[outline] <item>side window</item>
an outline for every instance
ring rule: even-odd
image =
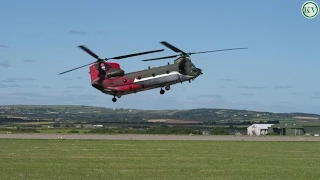
[[[107,71],[111,68],[110,67],[107,63],[104,62],[103,64],[98,64],[100,63],[95,64],[95,68],[98,70],[99,69],[99,65],[102,67],[100,68],[106,71]]]
[[[195,71],[195,66],[192,64],[190,65],[191,71]]]

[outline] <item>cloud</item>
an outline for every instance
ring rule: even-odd
[[[250,93],[243,93],[240,95],[247,96],[254,96],[254,94]]]
[[[88,33],[83,31],[79,31],[73,30],[69,32],[70,34],[75,35],[80,35],[84,36],[88,35]]]
[[[7,62],[0,62],[0,67],[10,67],[10,64]]]
[[[64,78],[64,80],[65,80],[69,81],[73,79],[69,78]]]
[[[0,48],[11,48],[9,46],[3,45],[0,44]]]
[[[19,81],[32,81],[36,80],[33,78],[23,77],[21,78],[8,78],[8,80]]]
[[[0,83],[12,83],[16,81],[6,80],[0,80]]]
[[[69,86],[66,88],[71,89],[79,89],[83,87],[79,86]]]
[[[309,98],[313,99],[317,99],[316,100],[320,99],[320,91],[317,91],[312,94],[314,95]]]
[[[97,31],[96,33],[100,35],[104,34],[104,31]]]
[[[214,94],[201,94],[203,95],[199,95],[198,97],[203,98],[212,98],[219,99],[224,98],[220,95]]]
[[[220,88],[225,88],[225,86],[220,86]]]
[[[65,93],[72,93],[74,91],[67,90],[62,91]]]
[[[305,93],[293,92],[292,91],[291,95],[296,96],[301,96],[299,97],[303,96],[307,96],[306,95]]]
[[[25,85],[25,87],[30,87],[35,88],[40,86],[36,85],[28,84],[29,85]]]
[[[37,61],[33,60],[22,60],[22,62],[29,63],[33,63]]]
[[[235,79],[223,78],[217,80],[224,81],[228,81],[232,82],[237,81]]]
[[[20,86],[16,84],[10,85],[8,85],[0,84],[0,88],[7,88],[16,87],[20,87]]]
[[[277,102],[273,102],[273,103],[278,104],[284,104],[289,105],[287,104],[292,104],[292,103],[285,101],[281,101]]]
[[[32,98],[36,99],[44,97],[50,97],[50,95],[43,95],[39,93],[29,92],[14,92],[12,93],[5,93],[4,95],[9,98],[14,98],[29,99],[34,99]]]
[[[294,88],[292,86],[274,86],[274,89],[287,89]]]
[[[22,78],[8,78],[5,80],[0,80],[0,82],[9,83],[13,83],[19,81],[33,81],[36,79],[24,77]]]
[[[248,89],[263,89],[266,87],[256,86],[237,86],[237,88]]]
[[[291,95],[297,97],[306,97],[310,95],[311,94],[306,93],[294,92],[292,92]]]
[[[77,79],[82,79],[82,77],[77,77]]]
[[[89,104],[97,106],[101,106],[104,102],[105,104],[105,99],[93,94],[69,94],[65,95],[59,94],[52,94],[48,95],[40,93],[28,92],[14,92],[12,93],[0,94],[1,104],[22,104],[41,105],[45,104],[50,105],[56,104],[67,105],[67,104],[74,105],[82,105]],[[112,103],[111,98],[110,101]]]
[[[51,89],[51,87],[49,86],[43,86],[40,88],[47,89]]]

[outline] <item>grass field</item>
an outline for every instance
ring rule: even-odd
[[[231,141],[128,141],[106,140],[28,140],[0,139],[0,168],[1,170],[0,179],[30,179],[35,180],[56,179],[109,179],[124,179],[128,180],[155,179],[191,180],[208,179],[233,179],[237,180],[244,179],[248,180],[252,179],[256,180],[269,179],[319,179],[320,175],[320,155],[319,150],[320,144],[316,142],[255,142],[239,141],[235,142]]]

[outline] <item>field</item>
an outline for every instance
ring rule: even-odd
[[[0,139],[0,164],[1,174],[0,179],[39,179],[43,180],[48,179],[128,179],[132,180],[151,179],[184,179],[198,179],[247,179],[319,179],[320,173],[319,150],[320,142],[306,142],[302,141],[290,142],[226,141],[194,141],[144,140],[104,140],[38,139]],[[6,135],[1,134],[2,138]]]

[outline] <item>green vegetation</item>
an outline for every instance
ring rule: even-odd
[[[226,109],[208,109],[204,108],[200,109],[182,110],[148,110],[126,109],[114,109],[99,107],[85,106],[41,105],[8,105],[6,106],[0,106],[0,133],[5,133],[9,132],[14,133],[18,132],[39,133],[49,132],[50,133],[102,133],[113,134],[117,133],[128,134],[143,134],[147,133],[152,134],[208,134],[219,135],[241,133],[246,135],[246,128],[253,123],[265,123],[269,124],[288,123],[313,124],[320,125],[320,115],[314,114],[292,113],[276,113]],[[96,129],[102,127],[104,129]]]
[[[185,110],[148,110],[126,109],[115,109],[98,107],[84,106],[61,106],[63,105],[52,106],[20,105],[0,106],[0,113],[2,117],[11,117],[21,118],[25,120],[48,121],[48,120],[69,122],[93,122],[100,123],[98,122],[119,123],[144,123],[149,120],[180,120],[189,121],[193,123],[197,122],[201,124],[226,124],[224,123],[233,124],[251,124],[253,121],[257,123],[261,121],[261,123],[272,123],[282,121],[298,120],[305,121],[319,121],[320,115],[314,114],[292,113],[282,113],[260,112],[243,110],[221,109],[206,109],[208,108]],[[3,118],[2,121],[6,122]]]
[[[88,132],[90,130],[88,129],[81,129],[65,128],[53,128],[51,129],[39,129],[38,131],[42,134],[65,134],[77,132],[77,134],[84,134]]]
[[[260,180],[269,179],[300,179],[317,180],[320,176],[320,162],[316,160],[319,159],[319,143],[315,142],[259,142],[239,141],[235,142],[229,141],[148,141],[84,140],[9,140],[1,139],[0,159],[1,179],[11,180],[12,179],[21,179],[30,180],[39,179],[43,180],[50,179],[75,179],[79,180],[96,179],[128,179],[132,180],[151,179],[193,180],[198,179],[213,179],[217,180],[232,179]]]
[[[220,127],[214,127],[210,132],[211,135],[228,135],[229,133],[227,131]]]

